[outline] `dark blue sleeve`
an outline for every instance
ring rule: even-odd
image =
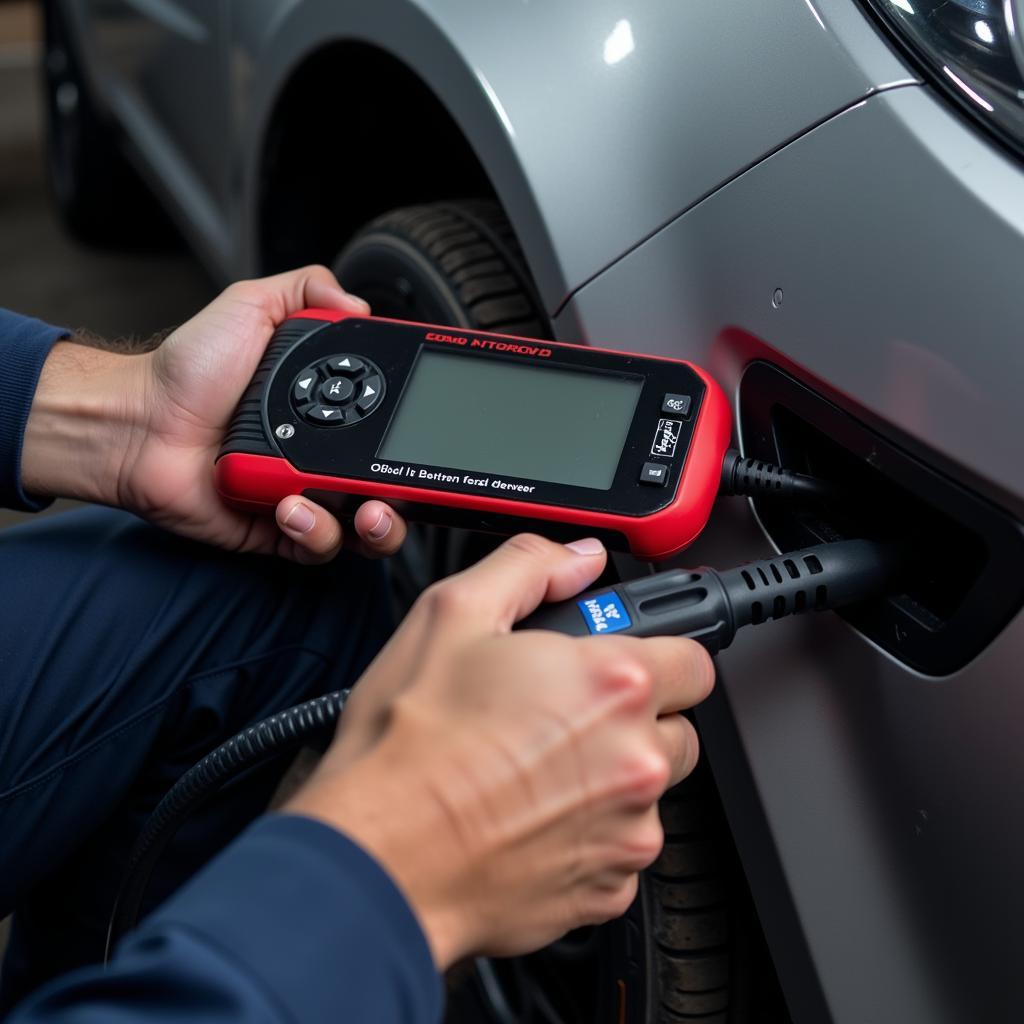
[[[22,490],[20,476],[21,452],[26,422],[42,366],[54,343],[69,333],[64,329],[50,326],[40,321],[0,309],[0,506],[35,512],[47,504],[33,501]]]
[[[437,1024],[443,1011],[443,987],[419,924],[392,880],[370,856],[343,835],[316,821],[295,816],[271,815],[257,822],[120,944],[110,967],[86,969],[56,980],[15,1010],[7,1024],[152,1024],[185,1021],[196,1024]]]

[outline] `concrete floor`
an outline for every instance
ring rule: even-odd
[[[0,1],[0,305],[73,329],[81,326],[106,337],[147,336],[183,321],[212,298],[216,290],[196,260],[181,246],[157,253],[95,251],[77,244],[62,231],[48,193],[43,144],[44,127],[38,68],[39,48],[37,4],[20,0],[14,3]],[[18,521],[16,514],[0,512],[0,527]]]

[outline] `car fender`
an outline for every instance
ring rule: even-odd
[[[230,7],[231,78],[243,125],[237,171],[244,179],[238,246],[243,274],[256,271],[254,227],[263,139],[278,95],[305,58],[327,43],[349,40],[371,44],[404,63],[438,96],[479,157],[516,230],[548,310],[555,311],[574,289],[725,181],[809,128],[870,93],[913,78],[858,9],[843,0],[763,5],[734,0],[708,5],[642,3],[638,0],[579,0],[554,6],[505,2],[482,5],[476,0],[387,0],[341,5],[329,0],[245,0]],[[343,107],[334,130],[345,131]]]

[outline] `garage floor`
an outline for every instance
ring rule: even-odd
[[[79,245],[63,234],[48,195],[43,148],[43,117],[38,72],[39,42],[37,3],[0,1],[0,305],[70,328],[85,327],[103,336],[147,336],[183,321],[211,299],[216,289],[184,245],[162,253],[123,253],[92,250]],[[20,518],[0,511],[0,527]]]

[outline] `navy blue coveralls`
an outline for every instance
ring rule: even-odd
[[[280,773],[279,764],[251,773],[231,786],[179,832],[151,883],[150,898],[160,906],[120,945],[109,969],[100,968],[106,920],[128,850],[144,818],[173,781],[205,752],[246,724],[313,695],[351,684],[383,643],[390,625],[381,572],[369,562],[345,556],[328,568],[304,568],[268,558],[225,554],[163,533],[123,512],[90,508],[0,531],[0,918],[15,913],[0,986],[0,1011],[12,1024],[157,1022],[426,1024],[441,1018],[442,987],[417,920],[393,882],[374,860],[342,834],[311,820],[278,814],[259,817]],[[0,310],[0,507],[38,509],[19,484],[20,453],[25,424],[42,363],[62,331]]]

